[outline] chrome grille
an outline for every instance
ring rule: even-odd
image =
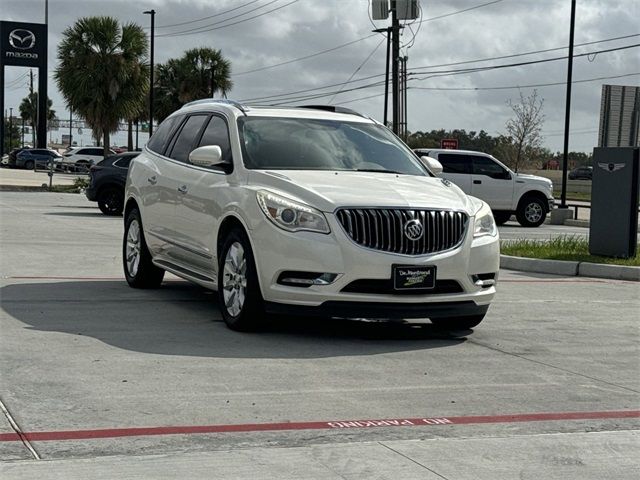
[[[339,209],[336,213],[336,217],[349,237],[358,244],[367,248],[388,252],[409,255],[420,255],[445,251],[456,247],[463,239],[467,224],[468,217],[464,212],[417,209],[389,209],[358,208],[354,209]],[[418,220],[422,225],[424,231],[422,236],[416,240],[409,239],[405,234],[405,225],[412,220]]]

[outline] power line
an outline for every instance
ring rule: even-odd
[[[546,83],[526,85],[518,85],[498,87],[471,87],[467,88],[441,87],[408,87],[409,89],[420,90],[453,91],[463,90],[476,91],[529,88],[566,85],[566,82],[554,82],[552,83]],[[640,71],[634,73],[630,73],[612,76],[599,77],[579,80],[575,80],[571,83],[584,83],[603,80],[621,78],[640,75]],[[377,94],[345,101],[337,103],[337,105],[343,105],[382,96],[385,92]]]
[[[431,75],[420,78],[418,77],[407,79],[410,81],[422,81],[430,78],[454,75],[475,73],[479,72],[537,64],[566,59],[567,56],[532,61],[488,66],[469,69],[447,70],[432,72],[424,72]],[[243,101],[260,101],[270,99],[277,101],[283,100],[279,104],[284,104],[302,100],[308,100],[327,97],[335,94],[337,92],[325,92],[305,96],[291,97],[292,93],[277,95],[266,97],[250,99]],[[573,56],[579,57],[596,54],[623,50],[640,46],[640,44],[633,44],[604,50],[587,52]],[[378,86],[384,83],[384,80],[345,90],[342,93]],[[381,75],[371,76],[374,78]],[[309,92],[315,89],[308,89]],[[411,88],[420,88],[418,87],[408,87]]]
[[[350,45],[357,43],[375,36],[378,34],[371,34],[332,48],[301,57],[271,65],[233,74],[232,76],[238,76],[261,71],[293,63],[311,58],[343,48]],[[452,12],[441,16],[424,19],[420,22],[426,22],[435,20],[446,17],[455,15],[503,1],[505,0],[494,0],[494,1],[465,9]],[[369,7],[367,11],[369,12]]]
[[[334,47],[328,49],[311,54],[305,56],[290,60],[267,66],[261,67],[254,69],[232,74],[233,77],[257,72],[293,63],[311,58],[343,48],[373,37],[378,35],[374,34],[369,35]]]
[[[217,17],[240,9],[250,5],[256,3],[261,0],[254,0],[228,10],[222,11],[212,15],[189,21],[179,23],[157,26],[154,27],[157,29],[164,28],[168,28],[190,24],[195,23]],[[145,27],[146,30],[150,27]]]
[[[342,90],[344,86],[349,83],[352,79],[361,69],[374,54],[382,44],[385,42],[386,38],[383,38],[378,44],[365,59],[356,69],[351,75],[346,82],[344,82],[342,86],[338,92],[328,101],[329,106],[333,100]]]
[[[408,87],[412,89],[423,90],[450,91],[477,91],[498,90],[515,89],[565,85],[567,82],[549,82],[551,83],[546,83],[523,85],[488,87]],[[614,76],[607,76],[583,80],[574,81],[571,83],[580,83],[600,80],[621,78],[640,75],[640,72],[636,72]]]
[[[211,26],[226,22],[229,20],[245,15],[252,12],[248,12],[216,22],[207,26],[198,27],[180,32],[177,32],[159,35],[156,37],[170,37],[190,35],[198,34],[225,28],[239,24],[268,14],[284,8],[301,0],[293,0],[285,4],[272,9],[265,12],[230,23],[211,28],[206,28]],[[271,1],[253,10],[254,11],[265,7],[274,3],[280,0],[271,0]]]
[[[348,83],[357,83],[362,81],[384,76],[384,74],[377,74],[359,78],[348,82],[343,82],[325,85],[320,87],[313,87],[283,94],[277,94],[247,99],[243,101],[261,101],[283,97],[291,95],[316,91],[339,86]],[[445,64],[434,65],[422,67],[416,67],[416,69],[433,68],[483,62],[487,61],[524,56],[540,53],[545,53],[551,51],[567,49],[567,46],[548,49],[520,53],[494,57],[488,57],[479,59],[462,61]],[[608,42],[612,41],[640,36],[640,34],[632,34],[623,36],[576,44],[576,47]],[[327,51],[331,51],[364,39],[360,39],[333,48]],[[241,73],[249,73],[273,67],[269,66]],[[294,59],[283,63],[291,63],[298,59]],[[324,52],[319,52],[310,56],[315,56]],[[374,34],[364,38],[370,38],[376,35]]]

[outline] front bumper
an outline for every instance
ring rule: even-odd
[[[427,318],[437,316],[473,315],[485,313],[496,292],[495,286],[483,287],[476,284],[472,275],[485,274],[497,274],[499,269],[499,238],[487,236],[474,239],[469,226],[461,245],[450,251],[430,255],[410,256],[372,250],[359,246],[349,238],[333,215],[326,214],[331,230],[330,234],[303,232],[292,233],[282,230],[265,220],[249,232],[251,238],[262,294],[269,311],[350,317],[393,318]],[[425,291],[400,294],[396,292],[370,293],[343,291],[356,280],[390,280],[394,264],[418,266],[436,266],[437,280],[457,282],[460,288],[454,293],[441,293]],[[284,271],[315,272],[338,274],[334,282],[327,285],[295,286],[278,284],[278,279]]]

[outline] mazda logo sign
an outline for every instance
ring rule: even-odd
[[[21,50],[26,50],[30,49],[34,47],[36,43],[36,38],[34,33],[28,30],[22,29],[15,29],[9,33],[9,43],[13,48]]]
[[[423,237],[424,229],[422,223],[418,220],[414,219],[406,222],[404,226],[404,233],[407,238],[412,241],[416,241]]]

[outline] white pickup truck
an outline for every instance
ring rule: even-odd
[[[462,189],[465,193],[479,198],[487,202],[493,211],[495,220],[498,225],[504,224],[514,213],[523,227],[537,227],[543,223],[554,204],[552,182],[548,179],[538,176],[516,173],[490,155],[477,151],[438,149],[415,149],[414,152],[419,156],[427,156],[438,160],[443,166],[441,177],[450,181]]]

